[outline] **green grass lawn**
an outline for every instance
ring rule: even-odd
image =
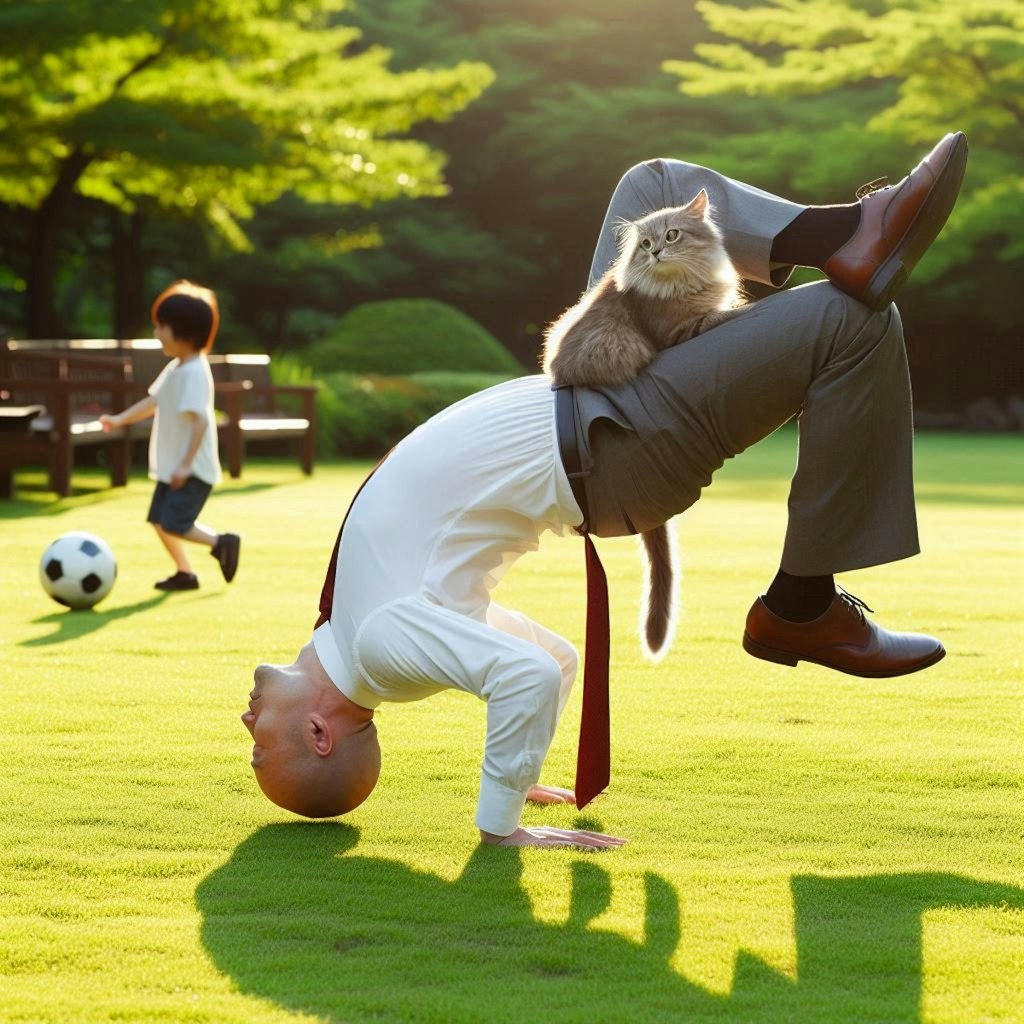
[[[144,521],[151,485],[139,475],[126,490],[104,490],[100,473],[75,476],[90,489],[59,502],[41,490],[42,475],[22,474],[18,501],[0,503],[0,652],[0,1021],[467,1022],[917,1022],[960,1024],[1024,1020],[1021,691],[1024,488],[1020,440],[927,435],[917,441],[922,557],[841,578],[889,627],[936,632],[950,653],[935,669],[895,680],[858,680],[809,665],[790,669],[750,659],[739,646],[745,611],[776,570],[795,438],[785,430],[729,465],[701,503],[678,521],[684,611],[672,652],[656,666],[642,659],[636,637],[642,566],[632,539],[599,544],[613,585],[613,784],[588,810],[528,808],[526,822],[599,828],[632,840],[607,854],[479,849],[472,824],[484,725],[483,706],[466,695],[446,695],[379,713],[385,767],[375,796],[343,822],[302,823],[264,801],[247,767],[251,741],[239,721],[258,660],[289,660],[309,635],[336,526],[366,466],[323,465],[307,480],[291,464],[255,461],[211,498],[204,520],[244,536],[239,578],[226,587],[213,561],[197,548],[198,592],[158,597],[151,584],[171,568]],[[583,646],[583,553],[578,539],[563,538],[523,561],[501,586],[501,603],[522,609]],[[117,552],[121,577],[96,612],[68,613],[49,601],[37,583],[37,562],[48,541],[73,528],[99,532]],[[546,782],[571,783],[579,705],[576,691],[547,762]]]

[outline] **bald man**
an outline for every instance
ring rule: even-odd
[[[585,831],[520,826],[525,801],[573,803],[573,791],[539,785],[540,771],[576,674],[577,654],[568,642],[522,614],[496,605],[490,594],[507,569],[547,532],[619,536],[651,529],[691,505],[724,461],[798,416],[800,455],[789,498],[789,522],[778,575],[750,607],[743,633],[743,648],[755,657],[790,666],[805,661],[869,679],[924,670],[945,656],[943,644],[928,635],[890,632],[866,617],[867,604],[837,586],[833,575],[912,556],[919,551],[913,493],[911,395],[900,319],[891,301],[944,224],[959,191],[968,152],[963,134],[951,133],[895,186],[869,188],[849,206],[805,207],[680,160],[655,160],[636,166],[623,177],[612,198],[591,271],[592,285],[615,257],[614,225],[707,191],[730,256],[745,279],[781,285],[794,264],[820,268],[829,280],[774,294],[745,308],[732,320],[659,355],[636,380],[617,388],[552,390],[540,374],[508,382],[461,401],[409,434],[367,480],[343,520],[311,637],[290,666],[259,665],[244,722],[254,739],[252,765],[262,791],[277,805],[311,818],[347,813],[365,800],[379,779],[380,751],[373,716],[380,703],[420,700],[442,690],[463,690],[486,702],[487,728],[476,820],[483,843],[614,848],[624,839]]]

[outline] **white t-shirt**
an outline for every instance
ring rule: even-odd
[[[206,356],[201,354],[183,363],[177,357],[167,364],[150,387],[149,394],[156,397],[157,405],[149,446],[149,477],[167,483],[187,452],[193,422],[187,413],[193,413],[206,421],[206,429],[193,462],[192,474],[212,486],[221,480],[213,397],[214,389],[211,371]]]
[[[321,662],[338,689],[356,703],[370,709],[385,701],[414,701],[451,687],[471,693],[487,701],[487,731],[477,818],[478,828],[504,836],[517,828],[527,791],[537,780],[576,672],[577,654],[568,641],[491,601],[489,594],[510,565],[524,553],[535,550],[545,529],[561,534],[583,521],[557,452],[552,390],[542,374],[506,382],[459,402],[422,425],[400,443],[363,488],[349,514],[339,550],[331,618],[314,631],[313,642]]]

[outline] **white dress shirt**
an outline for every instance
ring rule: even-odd
[[[384,701],[413,701],[450,688],[467,691],[487,701],[487,727],[477,819],[478,828],[502,836],[516,830],[529,787],[536,782],[576,672],[577,656],[571,644],[517,612],[507,611],[491,601],[489,594],[515,559],[536,548],[545,529],[561,534],[583,521],[559,458],[554,423],[554,394],[545,376],[537,375],[503,383],[455,404],[415,430],[397,446],[364,487],[350,511],[339,550],[331,618],[314,631],[313,642],[320,660],[335,685],[356,704],[372,709]]]

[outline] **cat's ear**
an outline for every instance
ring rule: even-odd
[[[709,206],[709,197],[707,191],[702,188],[700,192],[683,208],[689,213],[695,216],[703,217],[707,211]]]

